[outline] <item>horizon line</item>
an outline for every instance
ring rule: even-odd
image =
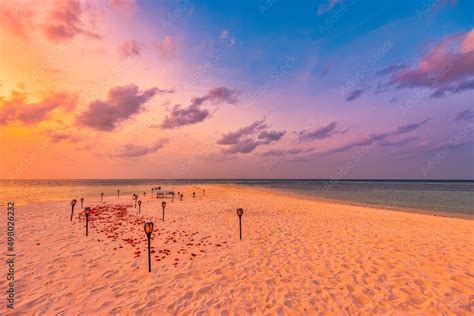
[[[208,181],[263,181],[300,181],[419,181],[431,182],[442,181],[474,181],[474,179],[434,179],[400,178],[381,178],[377,179],[371,178],[355,178],[341,179],[319,178],[184,178],[180,179],[164,178],[35,178],[13,179],[6,179],[2,178],[0,181],[26,181],[49,180],[78,180],[82,181],[93,180],[132,180],[149,181],[153,180],[168,181],[199,181],[203,180]]]

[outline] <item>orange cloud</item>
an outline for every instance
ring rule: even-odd
[[[85,21],[83,11],[79,2],[75,0],[57,0],[53,8],[49,13],[47,22],[41,27],[49,40],[56,42],[67,40],[72,38],[80,34],[82,34],[92,38],[102,38],[93,30],[91,25],[87,25]]]
[[[20,37],[28,37],[29,32],[34,28],[34,20],[36,16],[33,10],[29,8],[25,5],[21,5],[13,6],[8,3],[3,3],[0,7],[0,27],[7,30],[10,33]]]
[[[71,111],[74,110],[77,104],[77,96],[66,93],[56,93],[46,97],[41,101],[34,103],[28,103],[26,95],[23,93],[13,91],[9,99],[0,98],[0,124],[4,125],[8,123],[17,121],[26,124],[34,124],[48,119],[52,111],[59,109],[67,111]]]

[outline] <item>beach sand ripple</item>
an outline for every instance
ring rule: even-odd
[[[165,222],[161,221],[161,201],[147,197],[143,202],[140,215],[130,199],[111,196],[87,205],[94,209],[89,226],[89,237],[85,237],[85,219],[77,208],[73,223],[69,222],[70,210],[68,202],[36,203],[16,208],[16,314],[167,314],[313,314],[318,312],[344,314],[379,314],[396,313],[473,315],[474,308],[474,221],[470,219],[452,218],[422,214],[398,212],[365,207],[315,201],[230,186],[206,186],[206,197],[191,198],[192,187],[179,187],[185,195],[184,201],[167,201]],[[152,274],[147,271],[147,243],[142,224],[152,220],[156,226],[152,238]],[[243,207],[243,241],[239,240],[237,208]]]

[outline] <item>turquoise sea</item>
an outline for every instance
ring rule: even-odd
[[[0,180],[0,205],[5,205],[9,201],[14,201],[17,205],[36,201],[65,200],[75,197],[99,197],[102,191],[107,196],[115,196],[119,188],[123,197],[134,193],[149,192],[152,187],[160,186],[171,189],[176,186],[191,184],[202,188],[207,184],[219,184],[236,185],[256,187],[279,192],[281,194],[297,194],[315,198],[319,198],[366,205],[394,208],[405,208],[429,211],[454,213],[474,215],[474,181],[427,181],[409,180],[405,181],[395,180],[287,180],[283,179],[273,180],[217,180],[209,179],[203,180],[127,179],[116,179],[112,180]]]

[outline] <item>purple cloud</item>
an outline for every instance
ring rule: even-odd
[[[229,153],[233,154],[240,153],[249,153],[255,150],[258,146],[270,144],[280,140],[287,131],[272,131],[266,130],[265,118],[257,121],[247,126],[239,129],[237,131],[224,134],[221,138],[217,140],[217,144],[228,146],[221,151],[224,153]]]
[[[255,150],[258,146],[271,144],[271,143],[279,140],[285,134],[285,130],[280,132],[270,132],[274,136],[261,139],[246,138],[241,140],[237,143],[229,146],[221,151],[224,153],[249,153]]]
[[[298,133],[298,141],[302,142],[303,141],[311,141],[317,139],[321,140],[330,137],[336,133],[336,129],[337,123],[334,121],[327,125],[317,129],[315,131],[311,131],[303,130]]]
[[[223,150],[224,153],[249,153],[256,149],[258,146],[263,144],[265,143],[261,141],[257,141],[253,139],[244,139],[240,141],[239,142],[239,143],[234,144]]]
[[[282,156],[286,154],[286,150],[282,149],[271,149],[258,154],[261,156],[267,157],[270,156]]]
[[[101,131],[112,131],[121,123],[141,111],[145,103],[158,93],[168,93],[170,90],[161,90],[157,88],[153,88],[140,92],[137,85],[129,85],[127,86],[120,86],[110,89],[105,100],[96,100],[90,103],[87,110],[78,116],[77,121],[82,125]]]
[[[140,55],[141,51],[141,47],[142,45],[138,42],[134,40],[129,40],[131,41],[126,41],[120,45],[119,49],[118,49],[120,57],[124,58],[133,57]]]
[[[393,64],[381,70],[376,72],[376,76],[377,75],[383,76],[391,74],[396,73],[401,70],[407,68],[407,65],[403,64]]]
[[[326,154],[331,154],[343,152],[347,151],[353,148],[371,145],[374,144],[375,140],[377,140],[370,136],[368,138],[364,139],[357,140],[345,145],[337,147],[326,152]]]
[[[450,85],[443,86],[433,91],[430,96],[434,98],[440,98],[445,96],[449,94],[447,93],[454,94],[459,93],[468,90],[474,89],[474,79],[470,80],[467,80],[458,82],[454,84]]]
[[[412,123],[402,126],[398,127],[396,130],[389,134],[389,136],[398,135],[404,134],[412,131],[424,125],[428,122],[430,121],[430,119],[426,119],[417,123]]]
[[[238,102],[238,96],[240,95],[240,91],[234,89],[230,89],[225,87],[217,87],[217,88],[210,90],[205,96],[201,97],[193,98],[190,103],[200,105],[204,103],[204,102],[208,102],[212,104],[218,104],[225,103],[234,104]]]
[[[50,140],[51,142],[56,143],[63,141],[67,141],[69,143],[75,143],[79,142],[84,139],[83,138],[82,136],[76,135],[69,132],[48,130],[50,131],[46,131],[46,135]]]
[[[378,83],[378,84],[375,89],[374,92],[374,93],[378,94],[383,93],[389,90],[390,89],[390,85],[385,83]]]
[[[412,123],[405,125],[401,126],[394,130],[382,133],[374,134],[370,134],[367,139],[358,140],[354,142],[347,145],[342,146],[332,150],[330,153],[342,152],[353,148],[358,147],[377,144],[384,144],[383,140],[387,144],[391,143],[387,139],[393,136],[397,136],[405,134],[413,131],[426,124],[431,119],[426,119],[416,123]],[[399,146],[403,144],[403,142],[399,142]],[[391,142],[392,146],[396,142]]]
[[[384,147],[398,147],[403,146],[407,144],[412,143],[418,140],[418,137],[412,136],[413,137],[409,137],[399,140],[386,140],[382,142],[381,142],[377,145]]]
[[[127,144],[117,150],[116,155],[117,156],[125,158],[132,158],[141,157],[149,154],[154,153],[161,149],[168,143],[168,139],[162,139],[155,142],[152,146],[147,146],[131,144]]]
[[[465,110],[460,112],[456,115],[455,120],[456,121],[468,121],[466,122],[474,121],[474,110],[472,109],[467,109]]]
[[[223,135],[217,142],[217,144],[224,145],[228,145],[237,144],[242,137],[255,134],[258,130],[261,130],[267,127],[265,123],[265,117],[264,119],[256,121],[248,126],[241,128],[238,130],[234,132],[230,132]]]
[[[467,139],[459,138],[458,135],[451,137],[448,141],[433,143],[423,143],[413,148],[408,151],[403,151],[397,154],[401,156],[411,156],[418,153],[431,154],[437,152],[445,152],[453,150],[468,145],[473,145],[474,143],[472,139]]]
[[[172,129],[179,128],[183,126],[195,124],[203,121],[211,115],[209,110],[201,108],[199,104],[193,104],[188,107],[184,108],[180,105],[176,105],[171,109],[170,114],[166,117],[161,125],[161,128],[166,129]]]
[[[393,136],[397,136],[405,134],[415,130],[424,125],[428,122],[430,121],[430,119],[426,119],[424,120],[416,123],[412,123],[401,126],[400,126],[396,129],[392,131],[382,133],[370,134],[369,137],[370,141],[375,142],[381,141]]]
[[[351,92],[347,98],[346,99],[347,102],[350,102],[360,97],[366,89],[364,89],[360,88],[362,89],[357,89]]]
[[[474,143],[472,140],[454,140],[455,139],[452,140],[437,144],[429,145],[425,147],[419,148],[422,150],[420,151],[428,152],[443,151],[456,149],[465,145],[472,144]]]
[[[284,135],[287,132],[285,131],[268,131],[264,130],[258,135],[258,139],[269,143],[271,142],[280,140]]]
[[[379,145],[383,147],[398,146],[403,146],[416,140],[412,137],[410,137],[403,140],[393,140],[390,138],[394,137],[409,133],[417,129],[427,123],[431,119],[427,119],[416,123],[412,123],[399,127],[394,130],[380,133],[370,134],[365,138],[361,139],[355,140],[345,145],[339,146],[326,151],[314,153],[313,154],[296,157],[291,161],[306,161],[311,160],[325,156],[348,151],[354,148],[369,146],[374,145]]]
[[[205,96],[193,98],[190,105],[187,107],[183,107],[180,105],[176,105],[171,109],[170,114],[166,117],[160,127],[164,129],[172,129],[179,128],[183,126],[195,124],[203,121],[211,116],[210,111],[201,107],[204,103],[208,103],[216,105],[224,103],[230,103],[232,104],[238,102],[237,98],[240,93],[239,91],[223,87],[219,87],[209,91]]]
[[[310,148],[308,149],[304,148],[296,147],[298,148],[282,149],[272,149],[258,154],[265,157],[270,156],[279,156],[290,155],[294,155],[311,152],[314,149]]]
[[[468,32],[461,33],[449,36],[443,39],[427,53],[421,57],[417,66],[398,71],[392,74],[389,84],[395,85],[400,88],[405,87],[413,88],[417,87],[422,88],[428,88],[434,90],[431,96],[437,98],[445,96],[447,92],[453,93],[457,93],[474,88],[472,80],[470,80],[474,75],[474,28]]]

